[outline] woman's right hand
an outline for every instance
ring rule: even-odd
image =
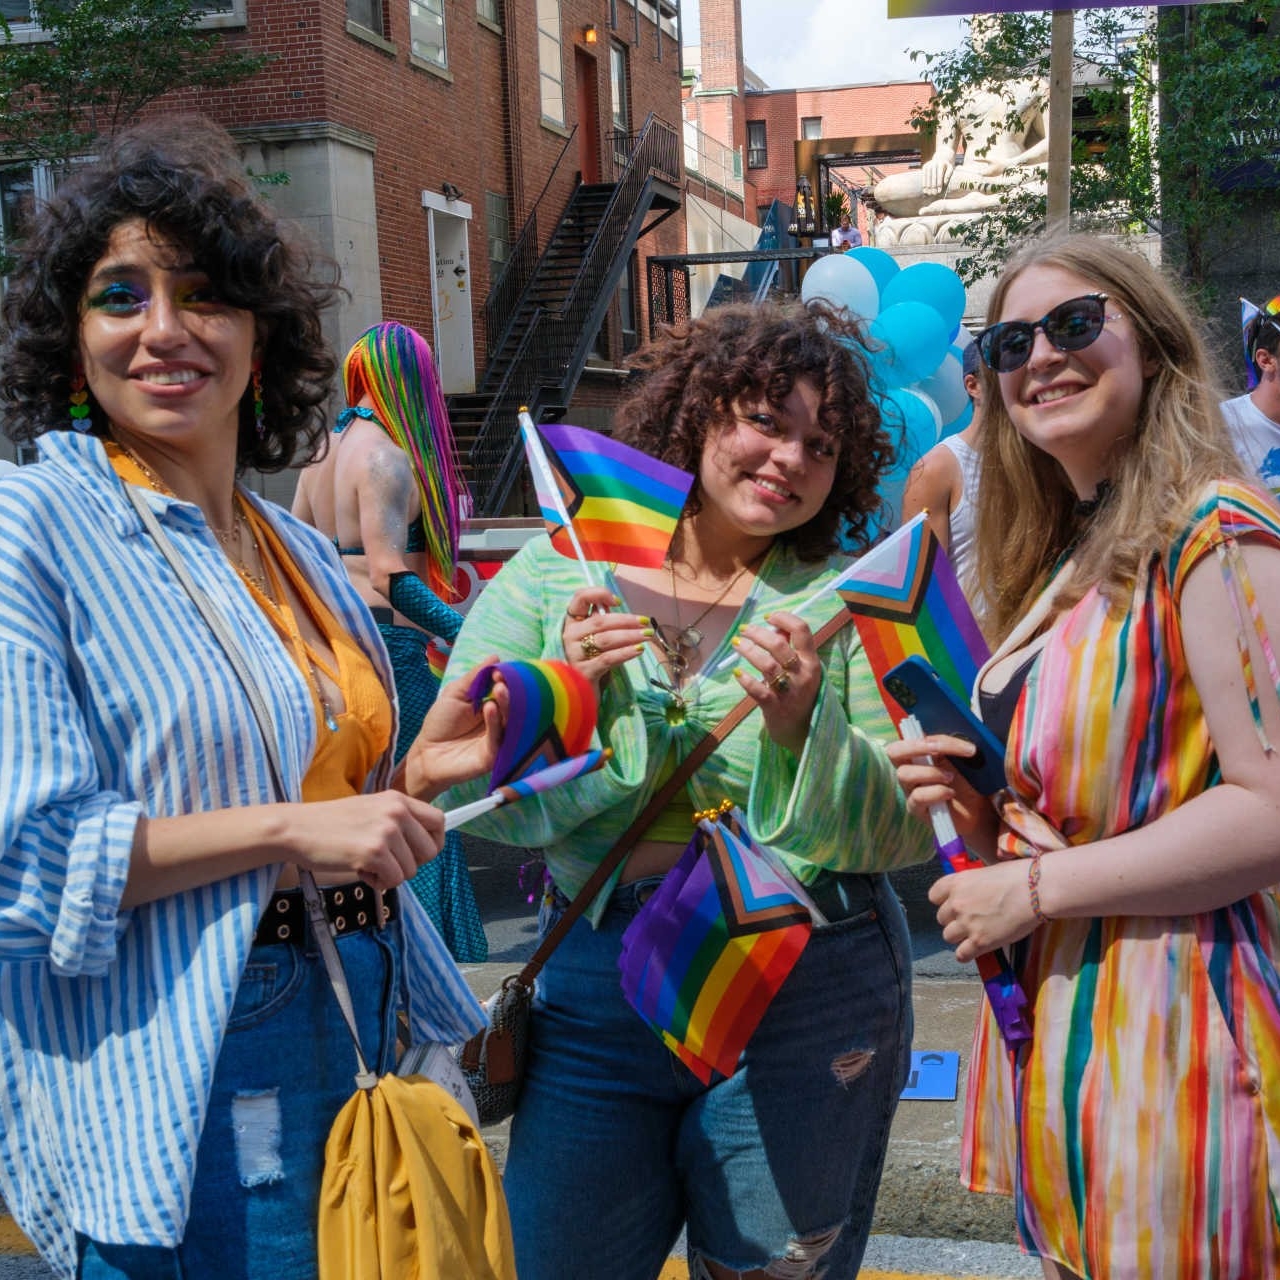
[[[617,597],[605,587],[588,587],[574,592],[567,605],[562,630],[562,641],[566,659],[597,685],[608,672],[639,655],[652,632],[649,619],[635,614],[610,612],[619,602]]]
[[[396,887],[438,854],[445,840],[444,815],[436,806],[398,791],[390,790],[369,794],[288,806],[288,840],[292,855],[289,860],[323,878],[360,879],[380,891]]]
[[[967,740],[948,735],[935,734],[920,738],[905,739],[888,743],[886,750],[897,771],[897,780],[906,797],[908,811],[928,823],[930,807],[939,803],[948,805],[959,836],[978,838],[979,843],[988,843],[993,851],[999,823],[988,799],[972,788],[958,772],[948,764],[947,756],[971,757],[976,751],[975,745]]]

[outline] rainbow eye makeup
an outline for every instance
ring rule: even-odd
[[[87,299],[86,308],[114,316],[131,316],[145,310],[151,302],[151,295],[137,285],[117,280],[107,284]],[[173,295],[174,305],[183,310],[207,311],[218,308],[222,305],[208,280],[201,279],[175,288]]]
[[[147,299],[139,290],[121,282],[114,282],[107,285],[87,300],[87,307],[92,310],[100,311],[110,315],[127,315],[134,314],[146,305]]]

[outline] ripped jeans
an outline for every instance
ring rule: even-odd
[[[529,1066],[513,1124],[505,1176],[520,1280],[655,1280],[685,1223],[693,1276],[704,1258],[735,1271],[761,1269],[780,1280],[853,1280],[864,1250],[893,1115],[908,1067],[911,1035],[910,942],[901,908],[884,875],[823,877],[831,901],[819,903],[836,922],[817,930],[746,1048],[735,1075],[704,1087],[637,1016],[622,995],[617,967],[620,937],[657,878],[617,888],[598,931],[581,919],[553,954],[538,980]],[[558,892],[539,922],[544,933],[565,906]]]
[[[318,952],[284,943],[252,948],[214,1074],[206,1124],[199,1144],[191,1212],[183,1242],[178,1248],[104,1244],[79,1238],[78,1280],[279,1280],[316,1280],[316,1224],[325,1145],[334,1118],[355,1090],[355,1050]],[[352,933],[336,939],[356,1008],[362,1046],[382,1073],[394,1066],[396,1012],[401,974],[401,931],[394,920],[384,930]]]

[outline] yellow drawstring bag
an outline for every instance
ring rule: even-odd
[[[352,1095],[334,1122],[326,1146],[318,1229],[320,1280],[515,1280],[513,1244],[504,1196],[494,1161],[466,1111],[443,1088],[424,1077],[387,1075]]]

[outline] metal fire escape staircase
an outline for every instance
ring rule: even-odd
[[[680,207],[681,135],[674,127],[650,115],[638,134],[612,138],[615,150],[630,148],[616,183],[578,184],[542,254],[537,253],[536,205],[512,250],[507,266],[486,300],[486,327],[491,346],[482,382],[475,393],[448,397],[449,418],[468,477],[477,517],[501,515],[524,465],[517,415],[525,405],[536,423],[563,417],[637,240]]]

